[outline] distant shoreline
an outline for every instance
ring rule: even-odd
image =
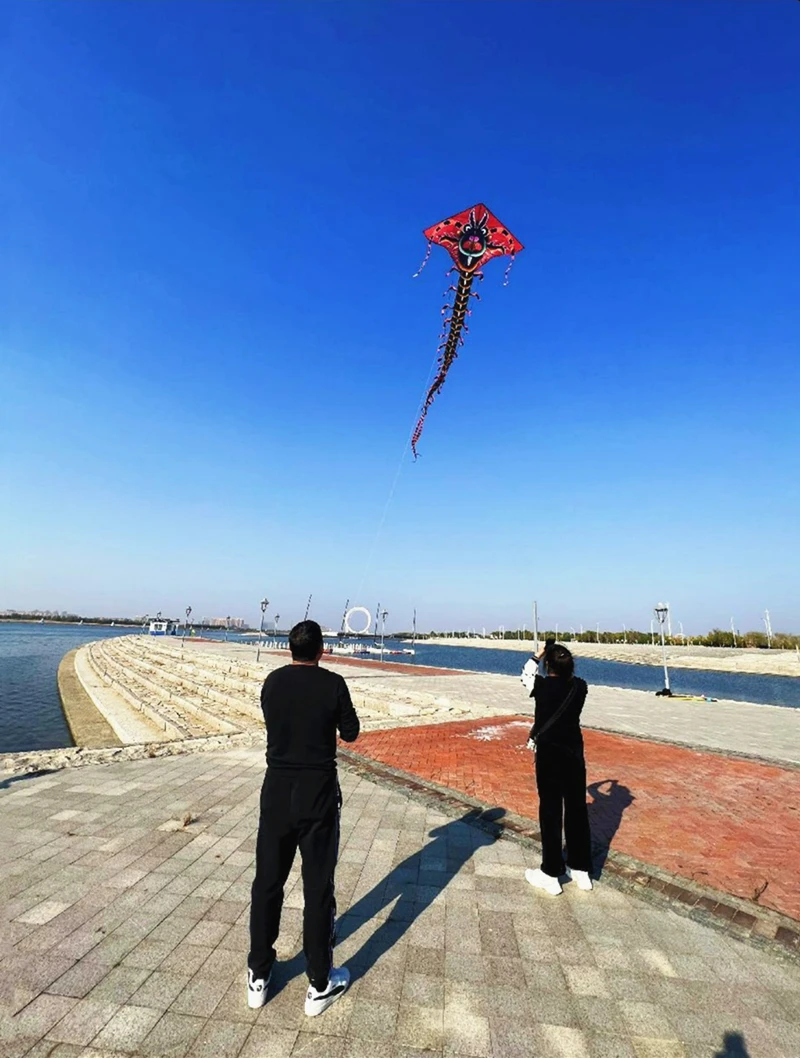
[[[795,650],[691,646],[670,646],[666,648],[669,668],[685,668],[718,672],[776,676],[800,678],[800,660]],[[631,664],[662,666],[661,646],[635,644],[599,644],[571,641],[566,644],[575,656]],[[445,637],[437,637],[419,641],[434,646],[510,650],[531,655],[534,642],[518,640],[494,640],[487,638],[460,639]]]

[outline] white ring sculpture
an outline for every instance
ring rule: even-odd
[[[347,634],[359,636],[367,633],[372,623],[372,619],[370,611],[364,607],[356,606],[347,611],[344,622],[344,629]],[[362,630],[354,630],[350,624],[350,617],[356,613],[360,613],[366,616],[366,624]]]

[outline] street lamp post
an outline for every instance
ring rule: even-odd
[[[264,630],[264,623],[266,610],[269,604],[268,598],[264,597],[260,603],[261,615],[260,628],[260,632],[257,650],[257,662],[260,662],[260,652],[262,645]]]
[[[388,615],[388,611],[384,610],[380,613],[381,619],[381,633],[380,658],[383,662],[384,650],[385,626],[386,618]]]
[[[280,620],[280,615],[276,613],[274,616],[274,635],[276,642],[276,648],[277,646],[278,624],[279,618]]]
[[[660,626],[660,634],[665,682],[664,688],[660,691],[655,693],[660,696],[672,696],[669,680],[664,630],[669,611],[668,604],[659,603],[654,610]]]
[[[226,615],[225,634],[224,639],[226,643],[228,640],[228,633],[230,621],[230,615]]]
[[[188,606],[185,611],[185,618],[186,616],[184,631],[184,640],[188,634],[188,630],[189,618],[192,612],[192,607]]]

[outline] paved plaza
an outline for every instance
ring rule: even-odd
[[[680,877],[751,902],[758,893],[758,908],[769,908],[800,921],[800,847],[797,840],[800,823],[800,770],[588,729],[585,733],[589,812],[597,859],[608,847]],[[525,746],[531,722],[529,717],[493,718],[363,733],[355,748],[358,753],[486,803],[496,804],[534,821],[539,817],[531,754]]]
[[[536,854],[518,841],[495,834],[503,812],[444,812],[419,795],[343,767],[342,845],[337,880],[340,911],[337,960],[350,966],[355,980],[347,996],[316,1020],[304,1017],[301,942],[302,898],[297,864],[290,876],[276,971],[269,1001],[260,1012],[247,1009],[244,993],[248,906],[263,755],[260,749],[237,750],[74,768],[36,777],[12,776],[0,784],[0,879],[4,909],[1,979],[0,1055],[4,1058],[132,1055],[265,1058],[301,1055],[323,1058],[517,1058],[797,1058],[800,1053],[800,965],[601,882],[591,894],[568,887],[557,899],[530,889],[521,876]]]

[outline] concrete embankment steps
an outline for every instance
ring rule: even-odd
[[[197,679],[195,671],[171,658],[163,658],[132,655],[126,659],[126,665],[134,663],[139,676],[161,695],[166,691],[168,700],[178,708],[186,710],[202,723],[209,725],[220,724],[219,732],[225,732],[229,726],[237,730],[258,725],[262,718],[260,707],[241,698],[219,690],[205,681]],[[222,706],[222,711],[209,709],[210,702]]]
[[[254,657],[234,658],[196,649],[180,641],[134,636],[123,636],[90,644],[81,650],[81,657],[99,691],[106,686],[116,702],[116,727],[109,711],[108,716],[123,743],[157,740],[179,740],[263,730],[263,719],[259,699],[263,679],[275,665],[275,655],[267,655],[264,664],[257,664]],[[369,727],[382,727],[396,722],[398,705],[381,701],[379,695],[359,704],[360,719]],[[125,726],[123,713],[127,715],[127,732]]]
[[[113,657],[105,654],[98,644],[91,644],[86,649],[86,660],[96,676],[122,698],[134,710],[140,713],[169,739],[183,739],[193,737],[174,710],[161,701],[151,690],[142,684],[134,670],[121,664]]]

